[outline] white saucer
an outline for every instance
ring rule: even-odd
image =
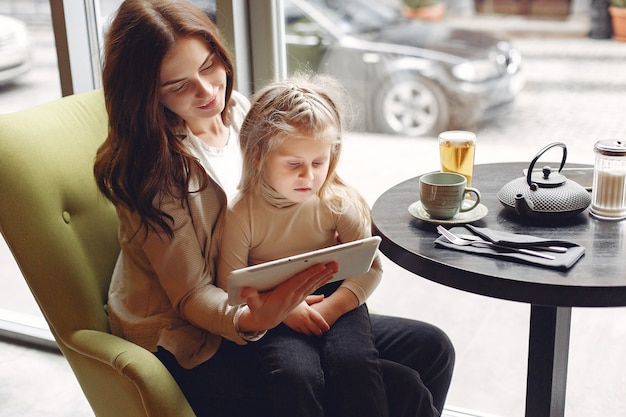
[[[460,212],[450,219],[433,219],[424,209],[420,201],[416,201],[409,206],[408,210],[411,215],[421,220],[432,223],[443,224],[461,224],[470,223],[481,219],[487,215],[488,211],[487,207],[480,203],[472,210],[465,212]]]

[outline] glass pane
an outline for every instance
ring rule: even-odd
[[[54,39],[51,20],[49,3],[45,0],[2,0],[0,4],[0,62],[0,113],[6,113],[30,107],[56,99],[61,97],[61,93]]]
[[[509,41],[478,32],[456,31],[447,26],[404,17],[401,8],[388,2],[372,2],[368,0],[284,0],[286,24],[287,59],[290,72],[303,68],[332,75],[339,80],[350,96],[354,109],[353,130],[410,137],[435,137],[442,131],[450,129],[475,130],[485,116],[491,111],[509,106],[522,87],[519,54]]]

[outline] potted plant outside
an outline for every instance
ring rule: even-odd
[[[613,39],[624,42],[626,42],[626,0],[610,0],[609,13],[610,13],[614,32]]]
[[[432,21],[441,21],[445,15],[446,5],[440,0],[403,0],[403,7],[402,11],[404,16],[408,18]]]

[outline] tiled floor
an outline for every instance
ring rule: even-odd
[[[94,416],[69,366],[63,357],[57,352],[46,350],[34,349],[30,346],[10,343],[5,340],[0,339],[0,408],[0,415],[4,417],[85,417]]]

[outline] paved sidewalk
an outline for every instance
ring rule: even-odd
[[[480,29],[501,36],[516,38],[534,37],[551,38],[576,38],[585,37],[589,34],[591,26],[591,21],[587,13],[577,15],[573,15],[562,21],[558,21],[542,19],[531,19],[516,15],[485,15],[463,16],[452,16],[446,19],[447,23],[455,27],[471,29]]]

